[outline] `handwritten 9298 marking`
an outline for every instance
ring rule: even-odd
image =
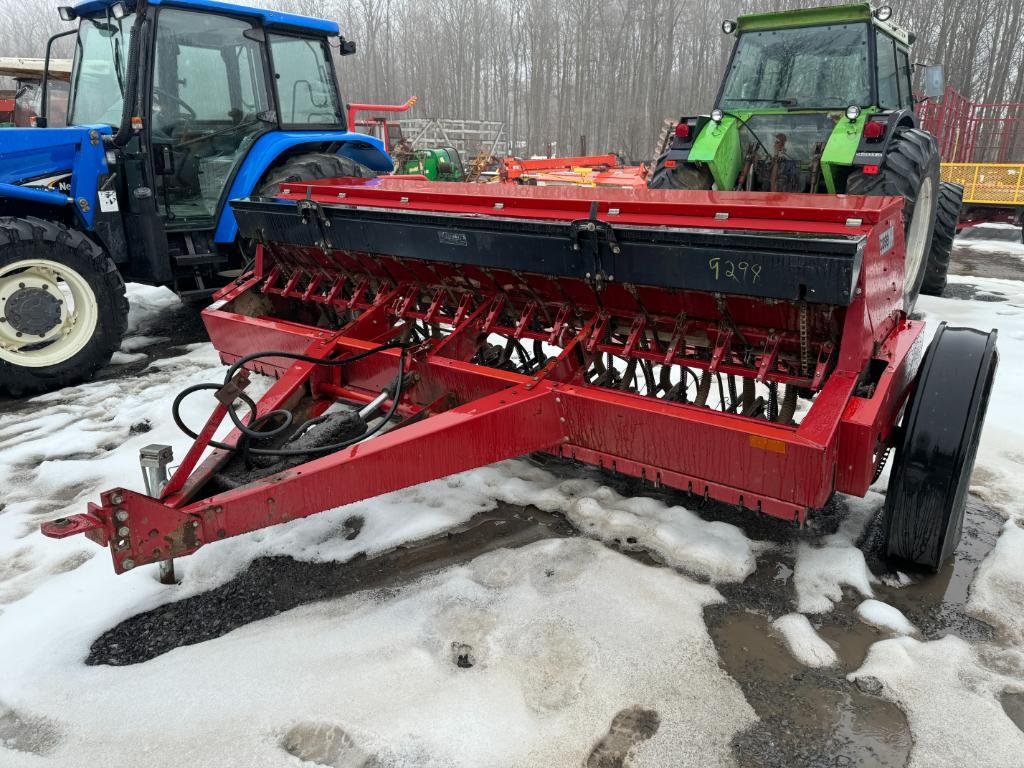
[[[723,259],[719,257],[712,257],[708,262],[709,269],[714,274],[715,280],[730,279],[741,284],[756,284],[760,277],[762,269],[760,264],[751,263],[745,260],[734,261]]]

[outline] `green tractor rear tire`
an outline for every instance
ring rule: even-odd
[[[957,226],[961,210],[964,188],[960,185],[944,181],[940,186],[933,235],[921,291],[924,295],[941,296],[946,286],[951,254]]]
[[[912,312],[921,289],[931,245],[939,192],[939,157],[936,140],[930,134],[914,128],[902,127],[896,129],[895,134],[881,162],[877,173],[868,174],[857,168],[848,177],[846,193],[851,195],[888,196],[904,197],[904,240],[905,246],[904,293],[904,309],[908,315]]]
[[[364,178],[373,178],[378,174],[348,157],[329,153],[320,152],[295,155],[277,167],[271,170],[257,188],[256,196],[271,197],[277,194],[281,184],[343,177]]]
[[[127,327],[128,306],[124,281],[107,253],[84,233],[55,222],[29,217],[0,217],[0,391],[16,397],[54,390],[88,380],[110,359]]]
[[[695,190],[712,190],[713,178],[710,169],[703,165],[684,163],[671,167],[666,166],[667,152],[657,160],[647,186],[652,189]]]

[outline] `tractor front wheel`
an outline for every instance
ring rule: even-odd
[[[0,390],[14,396],[49,391],[86,380],[108,362],[126,328],[128,309],[123,278],[103,249],[83,233],[54,222],[29,217],[18,218],[0,217]]]
[[[921,289],[922,294],[933,296],[941,296],[946,286],[952,249],[961,210],[964,188],[960,185],[944,181],[940,186],[933,234]]]
[[[998,360],[995,331],[988,333],[968,328],[952,328],[942,323],[927,350],[897,438],[895,458],[889,482],[884,511],[885,548],[887,557],[935,570],[954,552],[961,537],[967,495]]]
[[[652,189],[697,190],[712,190],[713,180],[711,172],[706,166],[689,163],[679,163],[673,166],[667,166],[667,153],[665,153],[657,161],[647,186]]]
[[[929,133],[910,127],[898,127],[876,173],[868,174],[859,169],[854,170],[848,178],[846,192],[851,195],[888,196],[900,196],[904,198],[904,243],[905,249],[903,294],[905,312],[910,315],[920,292],[932,239],[939,189],[939,155],[936,141]]]

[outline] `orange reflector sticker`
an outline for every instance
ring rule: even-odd
[[[665,167],[669,168],[673,168],[677,166],[677,161],[675,160],[666,160],[665,165]]]
[[[783,454],[786,453],[786,444],[784,441],[751,434],[749,437],[749,444],[751,447],[775,453]]]

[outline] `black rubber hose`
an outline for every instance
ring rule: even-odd
[[[403,347],[400,356],[400,366],[391,406],[386,414],[373,428],[362,434],[345,441],[303,449],[260,449],[249,447],[247,450],[250,455],[288,457],[327,453],[338,451],[364,441],[376,434],[395,416],[403,390],[404,372],[407,350]],[[269,412],[266,416],[278,413],[291,413],[283,410]],[[269,434],[278,434],[279,429]]]
[[[335,451],[352,445],[373,435],[394,415],[403,387],[406,352],[410,344],[394,341],[347,357],[334,360],[326,360],[298,353],[282,351],[265,351],[244,356],[229,367],[226,373],[223,385],[208,383],[193,385],[181,391],[172,403],[172,418],[181,431],[194,439],[199,435],[185,425],[180,415],[180,405],[185,398],[198,391],[211,390],[218,391],[232,380],[237,372],[245,363],[261,358],[278,357],[333,367],[339,367],[365,358],[391,348],[401,348],[400,365],[392,406],[385,419],[372,430],[349,441],[302,450],[246,448],[247,454],[269,456],[292,456]],[[249,424],[245,424],[232,408],[228,408],[228,416],[246,440],[265,440],[278,436],[290,427],[294,419],[293,413],[284,409],[278,409],[269,412],[258,419],[259,423],[275,418],[282,418],[282,424],[270,430],[260,431],[255,429],[257,407],[254,401],[242,392],[237,395],[247,406],[251,414]],[[239,448],[212,440],[209,445],[218,449],[234,451]]]

